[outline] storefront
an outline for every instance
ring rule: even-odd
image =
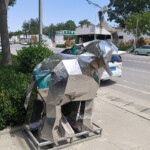
[[[111,40],[111,33],[109,32],[104,28],[102,27],[101,29],[99,25],[95,26],[96,25],[83,25],[78,27],[77,27],[75,31],[77,37],[76,42],[77,43],[81,43],[89,41],[94,40],[96,36],[96,39],[104,40],[108,39],[106,40]]]
[[[70,40],[75,39],[75,31],[63,30],[59,30],[61,31],[56,31],[55,40],[55,44],[64,44],[66,40]]]

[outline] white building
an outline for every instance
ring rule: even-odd
[[[75,36],[75,31],[63,30],[59,31],[56,31],[55,40],[55,44],[64,44],[66,39],[67,40],[68,40],[70,36]]]
[[[128,31],[125,32],[126,29],[117,29],[118,31],[119,41],[124,41],[128,42],[130,40],[135,40],[135,36],[131,33]],[[141,37],[146,38],[150,38],[150,36],[146,35],[141,35]]]
[[[101,25],[95,25],[97,26],[90,24],[92,25],[88,25],[84,24],[86,25],[78,26],[75,31],[75,32],[77,36],[77,40],[78,42],[76,43],[81,43],[89,41],[94,40],[94,36],[96,36],[96,39],[104,39],[102,40],[107,39],[111,39],[111,33],[106,30],[106,29],[102,27],[101,29],[100,26]]]

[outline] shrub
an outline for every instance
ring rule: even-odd
[[[19,71],[25,73],[31,73],[36,65],[39,63],[45,58],[51,55],[53,55],[53,52],[46,47],[40,46],[31,45],[28,47],[23,47],[22,50],[17,51],[18,56],[17,58],[19,65]]]
[[[57,44],[56,47],[59,48],[65,48],[65,44]]]
[[[121,46],[120,45],[119,50],[124,51],[126,51],[130,49],[132,47],[130,46]]]
[[[13,66],[1,65],[0,66],[0,106],[0,130],[6,127],[7,126],[12,126],[18,124],[20,124],[24,122],[24,118],[25,114],[24,105],[23,105],[25,100],[27,88],[28,83],[31,75],[30,74],[16,73]]]

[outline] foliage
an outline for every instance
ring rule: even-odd
[[[129,15],[125,21],[125,23],[127,26],[127,30],[132,33],[136,36],[136,32],[137,18],[138,20],[138,28],[137,37],[139,37],[143,34],[145,34],[150,35],[150,18],[149,20],[150,16],[150,12],[142,12],[144,13],[137,14]]]
[[[25,33],[23,31],[19,30],[15,32],[9,32],[9,38],[13,37],[11,36],[16,36],[23,35]]]
[[[37,64],[39,63],[45,58],[51,55],[53,55],[53,52],[46,47],[33,45],[28,46],[30,47],[23,47],[22,50],[18,51],[17,52],[18,56],[17,59],[19,63],[19,71],[23,72],[24,73],[31,73]]]
[[[50,25],[43,28],[43,33],[49,35],[50,34],[52,39],[53,38],[54,38],[56,31],[63,30],[75,30],[76,26],[74,21],[70,20],[66,21],[64,24],[63,22],[59,23],[55,24],[57,25],[51,24]]]
[[[16,0],[9,0],[9,6],[13,6],[16,2]]]
[[[43,28],[43,32],[44,34],[49,35],[50,33],[52,39],[53,37],[54,39],[55,33],[57,31],[57,27],[53,24],[50,24],[50,26],[47,26]]]
[[[90,20],[89,22],[88,19],[85,19],[78,22],[80,23],[78,24],[82,25],[87,24],[87,25],[91,24]]]
[[[120,46],[118,49],[118,50],[125,51],[130,49],[132,47],[130,46]]]
[[[73,30],[73,32],[76,28],[76,25],[74,21],[70,20],[68,20],[65,24],[66,31],[67,30]]]
[[[38,34],[39,32],[39,19],[38,18],[34,19],[32,18],[28,21],[24,21],[22,27],[23,31],[27,34]]]
[[[27,86],[29,81],[30,75],[30,74],[17,73],[15,69],[15,67],[17,64],[17,60],[16,58],[17,56],[12,55],[13,64],[12,66],[6,65],[2,65],[1,59],[0,62],[0,103],[0,130],[8,126],[12,126],[14,125],[23,123],[24,121],[25,112],[23,104],[26,96]],[[1,56],[1,52],[0,54]]]
[[[65,44],[57,44],[56,47],[61,48],[65,48]]]
[[[124,27],[124,22],[127,18],[128,15],[131,15],[135,13],[139,13],[144,11],[148,11],[149,8],[150,10],[150,1],[148,0],[141,0],[143,1],[135,0],[110,0],[110,2],[108,6],[108,15],[109,19],[107,19],[111,21],[114,20],[117,24],[118,22],[121,27]]]

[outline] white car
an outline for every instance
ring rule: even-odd
[[[101,79],[102,80],[106,80],[111,79],[117,77],[121,77],[122,75],[122,60],[121,56],[117,55],[112,55],[112,57],[109,63],[110,70],[112,71],[112,76],[110,77],[106,71],[104,71],[102,76]]]

